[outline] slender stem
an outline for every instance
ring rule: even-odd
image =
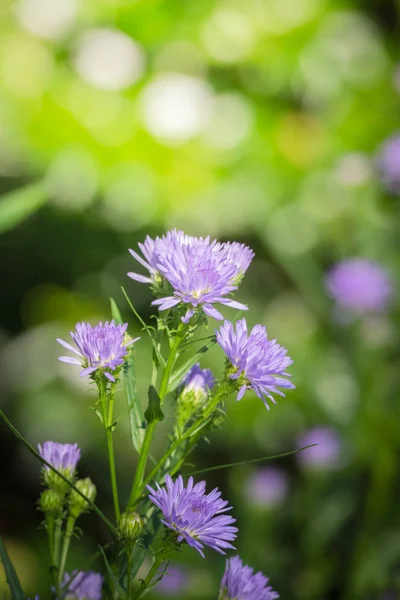
[[[151,482],[155,477],[168,458],[172,455],[182,442],[191,437],[196,431],[208,418],[214,411],[217,406],[220,402],[222,397],[228,393],[227,389],[222,385],[200,418],[186,431],[182,437],[175,440],[160,459],[144,481],[142,487],[139,486],[136,494],[131,493],[130,504],[134,505],[141,496],[144,486]]]
[[[165,553],[161,552],[155,559],[153,564],[146,578],[142,583],[138,591],[136,598],[138,600],[146,590],[149,585],[156,574],[158,569],[166,557]]]
[[[142,485],[147,459],[151,444],[153,435],[158,421],[152,421],[147,427],[145,431],[145,435],[139,457],[139,459],[135,474],[133,485],[128,504],[129,507],[133,502],[138,494],[138,492]]]
[[[60,517],[56,519],[56,521],[54,539],[54,564],[58,569],[59,563],[60,546],[61,542],[61,534],[62,520]]]
[[[53,516],[47,518],[47,529],[49,544],[49,549],[51,562],[51,566],[54,568],[55,567],[54,552],[54,532],[55,528],[54,527],[55,523],[54,518]]]
[[[69,516],[67,520],[64,538],[60,562],[58,582],[60,586],[61,584],[64,573],[66,561],[68,553],[70,543],[73,533],[75,523],[75,519],[73,517]]]
[[[118,523],[120,517],[120,513],[117,481],[116,474],[112,427],[113,423],[114,395],[114,386],[112,387],[109,398],[107,408],[107,401],[106,384],[100,380],[98,384],[103,416],[103,423],[106,435],[108,453],[111,484],[114,508],[116,520]]]
[[[132,575],[131,577],[132,563],[132,550],[130,547],[128,551],[127,564],[127,587],[128,597],[129,599],[131,595]]]
[[[153,421],[148,424],[140,453],[133,484],[128,504],[129,507],[134,503],[138,495],[141,495],[140,489],[141,490],[149,452],[151,445],[155,429],[157,425],[157,421]],[[177,332],[176,336],[169,355],[168,360],[163,373],[160,385],[159,396],[162,404],[168,391],[169,381],[177,356],[179,346],[184,336],[182,333],[184,327],[182,323]]]

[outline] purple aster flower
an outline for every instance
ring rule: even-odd
[[[386,139],[379,150],[378,156],[376,162],[379,175],[383,185],[388,191],[394,194],[400,194],[400,134],[396,132],[396,134]]]
[[[393,289],[391,280],[387,272],[379,264],[364,258],[355,258],[345,260],[335,265],[327,275],[325,282],[328,293],[342,308],[358,313],[373,312],[380,312],[385,310],[391,301]]]
[[[188,578],[187,573],[185,569],[178,565],[169,565],[166,573],[162,580],[158,583],[155,588],[158,593],[162,595],[169,596],[175,596],[185,590],[188,584]]]
[[[302,447],[315,444],[317,445],[307,449],[297,454],[297,459],[303,467],[314,469],[322,469],[336,466],[340,462],[341,442],[337,432],[328,427],[320,426],[309,430],[299,438],[298,444]]]
[[[215,379],[210,369],[202,369],[199,363],[197,363],[188,371],[182,380],[179,389],[179,394],[191,392],[202,397],[207,396],[208,392],[215,384]]]
[[[226,354],[231,366],[228,371],[230,379],[237,380],[238,388],[237,400],[241,399],[247,389],[252,389],[264,401],[265,406],[269,409],[266,397],[275,403],[272,393],[276,393],[282,396],[285,396],[277,387],[294,389],[294,385],[284,377],[291,377],[285,370],[293,362],[291,358],[287,356],[287,350],[274,340],[268,340],[266,328],[260,325],[255,325],[248,336],[246,320],[243,318],[236,323],[236,332],[234,326],[230,321],[225,321],[223,326],[216,333],[217,341]]]
[[[137,341],[139,338],[126,342],[125,336],[127,327],[127,323],[117,326],[113,320],[110,322],[100,323],[94,327],[87,323],[77,323],[75,333],[70,333],[72,339],[77,348],[61,339],[57,339],[58,343],[78,356],[78,358],[65,356],[59,357],[60,361],[84,367],[80,375],[84,376],[93,374],[97,370],[104,373],[105,377],[112,382],[116,381],[110,371],[114,371],[123,364],[128,351],[127,347]]]
[[[72,475],[75,471],[77,464],[80,459],[81,453],[80,449],[77,444],[64,444],[48,441],[42,445],[38,445],[39,454],[40,454],[42,458],[52,465],[56,470]],[[45,464],[44,468],[46,471],[50,471],[49,467]]]
[[[252,505],[260,507],[273,507],[282,502],[286,495],[288,490],[288,481],[286,473],[282,469],[275,467],[265,467],[254,471],[248,478],[245,487],[245,493],[248,500]]]
[[[142,259],[136,252],[130,250],[133,257],[149,270],[149,278],[135,273],[127,273],[130,277],[138,281],[151,283],[156,286],[163,281],[171,287],[172,294],[155,300],[152,304],[159,306],[159,310],[167,310],[180,304],[189,304],[186,315],[182,319],[186,324],[197,309],[201,309],[206,315],[221,320],[223,315],[212,305],[218,303],[242,310],[247,310],[246,306],[227,297],[237,286],[251,262],[254,255],[251,249],[240,243],[220,243],[215,240],[211,241],[209,237],[199,238],[187,235],[180,231],[172,230],[161,238],[152,239],[147,237],[144,244],[139,245],[146,260]]]
[[[226,560],[226,568],[221,583],[219,600],[276,600],[280,596],[268,585],[269,579],[260,572],[254,573],[253,569],[243,564],[239,556]]]
[[[67,592],[66,597],[70,600],[101,600],[102,594],[103,578],[101,574],[90,571],[89,572],[77,571],[73,571],[70,575],[66,573],[64,577],[63,587]]]
[[[220,498],[221,494],[216,487],[209,495],[205,493],[206,482],[202,481],[194,485],[193,477],[190,477],[185,488],[182,476],[178,477],[174,482],[168,474],[166,480],[166,485],[163,489],[157,484],[157,491],[148,486],[150,500],[162,511],[164,518],[161,522],[168,528],[176,532],[178,542],[186,541],[190,546],[194,548],[204,557],[203,549],[205,545],[224,555],[226,549],[235,549],[230,542],[236,538],[237,528],[231,525],[236,521],[232,516],[222,514],[232,509],[226,505],[229,504]]]

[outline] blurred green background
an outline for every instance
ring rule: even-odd
[[[269,463],[270,491],[257,500],[254,486],[261,466],[252,465],[208,474],[209,485],[221,485],[239,520],[238,551],[245,562],[269,575],[274,588],[287,600],[400,598],[400,493],[399,312],[396,301],[389,312],[343,323],[323,288],[325,270],[344,257],[365,256],[385,266],[396,284],[399,271],[399,199],[385,192],[376,173],[375,158],[382,141],[400,126],[400,76],[398,71],[400,4],[393,0],[19,0],[2,0],[0,7],[0,235],[2,282],[0,322],[1,407],[33,444],[47,440],[78,442],[84,451],[79,475],[92,477],[99,489],[98,503],[112,515],[102,427],[90,409],[91,395],[73,367],[59,363],[56,337],[65,338],[78,320],[97,320],[109,317],[109,296],[115,297],[134,335],[140,330],[121,293],[122,284],[146,321],[151,317],[149,289],[125,277],[135,266],[127,248],[175,226],[193,234],[246,242],[257,254],[236,298],[249,304],[248,322],[264,324],[295,360],[291,370],[296,388],[267,413],[261,401],[250,393],[238,404],[232,397],[223,430],[201,445],[193,459],[199,468],[285,452],[297,448],[309,428],[326,428],[336,440],[336,452],[313,465],[294,456]],[[4,536],[28,596],[39,592],[44,600],[49,585],[46,538],[35,503],[40,491],[39,464],[1,428],[0,534]],[[188,548],[179,559],[185,569],[185,585],[170,598],[214,599],[225,561],[209,552],[205,561]],[[117,457],[122,496],[128,496],[136,461],[129,437],[123,392],[118,397]],[[101,522],[91,514],[80,521],[86,537],[73,543],[68,568],[89,568],[89,558],[108,538]],[[144,335],[136,352],[143,399],[149,380],[150,346]],[[214,348],[202,362],[219,374],[224,366],[222,352]],[[155,441],[162,449],[172,414]]]

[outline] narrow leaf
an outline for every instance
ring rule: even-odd
[[[35,183],[3,195],[0,201],[0,233],[10,230],[39,209],[47,200],[45,189],[43,183]]]
[[[169,388],[169,392],[173,391],[179,385],[182,380],[184,376],[193,365],[198,362],[202,354],[206,353],[216,342],[216,338],[214,336],[207,344],[203,346],[189,359],[182,365],[175,370],[172,374],[170,378]]]
[[[121,585],[118,580],[110,565],[106,555],[102,547],[99,546],[99,549],[102,555],[110,582],[112,588],[114,593],[113,598],[117,598],[119,599],[126,598],[126,592]]]
[[[190,476],[212,471],[233,467],[256,463],[281,458],[299,453],[307,449],[319,445],[317,444],[312,444],[301,448],[281,454],[272,456],[264,457],[243,461],[211,467],[204,469],[193,471],[185,474],[185,476]]]
[[[145,433],[146,424],[143,410],[137,389],[134,354],[130,352],[125,362],[123,370],[124,376],[124,387],[127,400],[132,442],[135,449],[139,453],[142,446]],[[119,324],[123,323],[122,317],[115,301],[110,298],[112,318]]]
[[[160,364],[165,367],[165,360],[161,353],[157,343],[150,329],[143,320],[138,313],[131,302],[124,288],[122,286],[121,289],[126,299],[129,306],[134,314],[148,334],[153,346],[155,352]]]
[[[155,421],[161,421],[164,419],[164,415],[161,409],[161,400],[154,386],[150,385],[148,393],[148,397],[149,401],[148,406],[144,414],[145,417],[148,424]]]
[[[7,580],[8,585],[10,589],[12,597],[12,600],[25,600],[25,595],[23,591],[14,567],[9,557],[4,544],[0,536],[0,559],[3,564]]]
[[[98,507],[67,478],[50,463],[41,456],[12,424],[0,408],[0,418],[9,430],[23,445],[27,450],[37,458],[40,462],[48,467],[81,496],[91,507],[110,529],[113,533],[117,533],[117,530],[111,522]]]

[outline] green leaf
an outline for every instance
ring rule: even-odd
[[[164,419],[164,415],[161,409],[161,400],[154,386],[150,385],[149,389],[148,394],[149,403],[144,415],[148,424],[149,424],[155,421],[161,421]]]
[[[134,356],[131,351],[125,362],[123,370],[124,376],[124,386],[127,399],[132,442],[135,449],[139,453],[143,443],[145,433],[146,423],[143,410],[137,388]],[[123,322],[119,309],[115,301],[111,298],[110,300],[112,317],[117,323],[122,324]]]
[[[50,468],[54,472],[83,498],[103,521],[114,534],[118,533],[115,527],[111,522],[97,506],[97,505],[84,494],[66,477],[50,463],[41,456],[12,424],[0,408],[0,418],[12,434],[21,442],[23,446],[43,464]]]
[[[47,200],[45,189],[43,183],[36,183],[8,193],[3,196],[0,201],[0,233],[10,230],[39,209]]]
[[[216,342],[216,338],[214,336],[207,344],[203,346],[189,359],[181,366],[176,369],[171,375],[170,380],[168,391],[170,392],[174,390],[178,386],[189,369],[197,362],[198,362],[202,354],[206,353]]]
[[[307,449],[319,445],[317,444],[312,444],[301,448],[281,454],[272,456],[268,456],[254,459],[221,465],[216,466],[190,472],[183,475],[190,476],[204,473],[217,470],[250,464],[281,458],[299,453]]]
[[[7,580],[11,593],[13,600],[25,600],[25,595],[23,591],[17,575],[13,565],[9,557],[4,544],[0,536],[0,559],[3,564]]]
[[[113,571],[105,553],[102,547],[99,546],[99,549],[102,555],[110,582],[110,586],[112,587],[113,591],[113,598],[118,599],[126,598],[127,596],[126,592],[119,582],[114,572]]]

